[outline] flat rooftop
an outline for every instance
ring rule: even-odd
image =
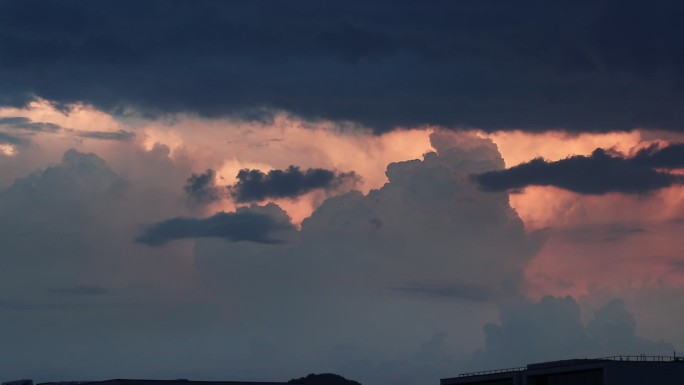
[[[682,369],[682,374],[684,374],[684,357],[672,356],[651,356],[641,355],[637,356],[622,355],[597,358],[584,358],[552,361],[528,364],[526,366],[462,373],[455,377],[441,379],[440,384],[445,385],[485,381],[502,381],[506,379],[511,379],[523,376],[537,375],[541,373],[582,371],[598,368],[609,366],[613,367],[617,366],[623,368],[628,367],[632,368],[639,367],[663,367],[662,364],[671,363],[681,363],[681,366],[677,365],[677,370]]]

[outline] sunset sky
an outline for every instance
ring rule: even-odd
[[[467,371],[501,368],[557,359],[684,352],[684,39],[684,3],[673,1],[266,1],[70,1],[4,0],[0,2],[0,340],[0,380],[67,381],[119,378],[280,381],[331,371],[367,385],[425,385]]]

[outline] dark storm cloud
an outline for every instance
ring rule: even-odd
[[[486,286],[469,284],[450,284],[446,285],[422,283],[409,283],[394,288],[394,290],[408,294],[412,294],[426,297],[452,299],[461,299],[476,302],[488,302],[494,299],[494,294],[491,289]]]
[[[188,178],[184,187],[183,188],[188,198],[193,202],[201,204],[205,204],[215,202],[221,200],[226,196],[227,190],[224,188],[216,186],[216,178],[214,170],[208,168],[205,173],[197,174],[193,174]]]
[[[289,221],[285,221],[268,213],[261,212],[244,208],[232,213],[220,212],[210,217],[202,219],[180,217],[167,220],[147,228],[135,241],[152,246],[161,246],[172,240],[209,237],[226,239],[233,242],[244,241],[269,244],[282,243],[282,239],[274,238],[274,233],[281,231],[291,231],[295,228]]]
[[[659,147],[655,145],[649,147],[638,151],[634,157],[633,162],[640,165],[657,168],[673,169],[678,168],[684,168],[684,143],[678,143],[663,147]]]
[[[452,127],[481,127],[489,130],[516,128],[531,130],[563,128],[573,131],[600,131],[648,126],[681,131],[684,75],[684,42],[680,37],[683,31],[684,3],[667,0],[651,4],[635,1],[532,1],[510,2],[494,0],[459,2],[347,2],[193,1],[120,1],[116,2],[15,0],[0,2],[0,104],[20,106],[39,96],[59,105],[82,101],[108,111],[124,113],[132,107],[149,116],[186,111],[210,117],[230,115],[250,119],[262,117],[267,111],[284,110],[309,119],[321,118],[358,122],[382,132],[397,126],[436,124]]]
[[[355,172],[346,172],[338,173],[334,171],[318,168],[310,168],[304,171],[295,166],[290,166],[284,170],[272,170],[267,173],[254,169],[242,169],[237,176],[238,182],[229,187],[231,196],[238,202],[262,201],[271,198],[295,198],[315,189],[333,189],[348,184],[354,185],[359,178]]]
[[[626,158],[619,155],[612,155],[601,149],[597,149],[589,156],[578,155],[553,162],[538,158],[505,170],[492,171],[473,175],[473,179],[477,181],[483,190],[498,191],[523,188],[530,185],[545,186],[553,186],[583,194],[604,194],[614,192],[637,194],[645,193],[684,182],[681,176],[652,168],[677,168],[682,166],[684,152],[679,144],[657,150],[649,149],[639,152],[634,158]]]
[[[132,132],[122,130],[112,132],[114,131],[75,131],[77,136],[81,138],[85,138],[102,140],[123,141],[127,141],[132,140],[136,135]]]

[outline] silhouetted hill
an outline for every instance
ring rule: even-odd
[[[347,379],[339,375],[330,373],[325,373],[323,374],[309,374],[308,376],[297,379],[293,379],[287,382],[291,384],[314,385],[361,385],[359,382]]]

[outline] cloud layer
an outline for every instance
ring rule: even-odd
[[[5,1],[0,8],[0,83],[0,104],[20,106],[37,96],[48,99],[67,111],[69,102],[86,102],[104,110],[124,115],[134,110],[148,116],[187,112],[216,117],[229,115],[249,119],[267,119],[273,110],[283,110],[307,118],[358,122],[377,131],[427,124],[437,124],[450,127],[481,127],[488,130],[518,128],[528,130],[563,128],[573,131],[601,131],[651,127],[681,131],[680,111],[682,70],[681,18],[684,8],[679,2],[667,1],[645,6],[639,1],[551,2],[526,1],[514,4],[492,0],[474,3],[433,1],[426,5],[403,2],[389,6],[335,1],[324,6],[312,0],[276,5],[264,1],[219,3],[204,1],[188,4],[153,1],[143,4],[128,0],[113,5],[86,1]]]
[[[677,326],[684,315],[677,290],[658,296],[660,307],[644,316],[644,304],[637,308],[609,300],[626,291],[611,292],[588,300],[554,298],[537,301],[520,299],[535,277],[528,275],[530,266],[566,279],[604,279],[616,288],[624,284],[608,272],[592,278],[587,270],[600,272],[600,264],[609,261],[625,280],[635,276],[627,267],[653,274],[652,281],[673,288],[679,247],[671,241],[680,227],[664,232],[641,223],[611,227],[612,231],[581,228],[571,235],[589,234],[610,247],[585,256],[566,253],[545,267],[537,252],[554,233],[528,232],[505,192],[483,193],[469,175],[504,169],[504,163],[494,143],[481,135],[438,131],[429,136],[433,150],[420,159],[390,163],[386,170],[387,183],[378,188],[325,197],[296,230],[285,212],[274,204],[236,209],[211,206],[188,207],[182,186],[217,187],[217,175],[207,171],[187,180],[192,171],[216,164],[188,161],[189,150],[177,144],[173,150],[159,142],[146,148],[138,136],[132,141],[66,141],[80,149],[64,151],[46,167],[35,167],[44,160],[33,151],[48,148],[53,134],[35,134],[34,144],[2,162],[28,162],[35,172],[12,181],[0,191],[1,266],[6,275],[0,284],[0,337],[16,348],[0,368],[8,376],[41,378],[150,377],[235,378],[270,380],[293,378],[313,370],[339,373],[367,384],[413,384],[470,370],[518,364],[500,351],[520,348],[519,360],[572,355],[607,355],[636,350],[659,352],[673,347],[637,337],[646,325],[650,340],[677,334],[653,330],[657,323],[641,322],[654,314]],[[621,240],[601,241],[608,237],[633,239],[629,247],[657,234],[662,238],[644,244],[670,245],[661,267],[674,270],[671,275],[642,268],[649,258],[636,261],[615,246]],[[584,323],[577,306],[601,310]],[[600,246],[586,242],[581,255]],[[545,349],[548,340],[557,341],[558,350]],[[619,264],[608,255],[608,250],[618,251]],[[96,355],[91,352],[104,344],[110,348]],[[570,262],[575,269],[571,275],[563,273]],[[103,367],[101,362],[118,362],[117,367]],[[326,169],[347,169],[330,162]],[[586,268],[582,261],[590,259],[596,264]],[[633,202],[629,207],[648,209]],[[97,149],[99,156],[84,149]]]

